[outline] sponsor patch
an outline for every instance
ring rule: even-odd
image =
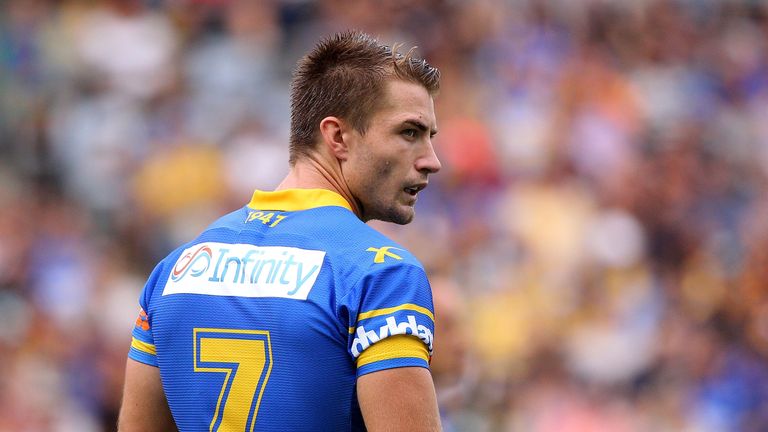
[[[232,244],[208,242],[199,244],[186,249],[177,261],[164,288],[163,295],[177,294],[181,293],[249,297],[276,297],[306,300],[319,274],[325,255],[325,251],[309,250],[291,247],[265,246],[261,247],[247,244]]]
[[[428,327],[417,323],[415,315],[408,315],[403,317],[405,321],[397,320],[393,315],[386,318],[384,324],[378,327],[378,332],[374,329],[368,329],[362,325],[356,327],[355,336],[350,350],[355,358],[359,357],[361,353],[371,345],[385,338],[396,335],[412,335],[418,337],[426,344],[431,356],[433,349],[433,333]]]

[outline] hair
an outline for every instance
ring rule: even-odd
[[[369,35],[358,31],[347,31],[322,39],[314,49],[300,60],[293,75],[291,91],[290,162],[292,167],[298,158],[311,152],[317,141],[320,123],[324,117],[335,116],[348,122],[360,133],[365,133],[371,116],[379,107],[384,95],[385,83],[392,78],[421,84],[433,97],[439,89],[440,71],[423,60],[414,56],[415,46],[403,55],[398,52],[399,44],[390,48]]]

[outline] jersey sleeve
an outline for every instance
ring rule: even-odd
[[[128,354],[129,358],[153,366],[157,366],[156,350],[148,317],[142,305],[132,333],[131,347]]]
[[[425,272],[421,267],[408,263],[399,263],[395,265],[381,266],[363,277],[347,299],[349,322],[348,352],[355,360],[357,367],[357,376],[381,370],[401,367],[414,366],[428,368],[432,352],[434,325],[434,316],[431,290]]]
[[[162,267],[162,262],[155,269],[144,287],[139,299],[139,304],[140,308],[138,316],[133,327],[131,344],[128,357],[139,362],[153,366],[157,366],[157,357],[151,323],[152,319],[151,315],[146,311],[151,311],[149,302],[159,277]]]

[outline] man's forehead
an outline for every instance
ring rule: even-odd
[[[386,81],[384,96],[388,103],[396,103],[400,101],[421,102],[429,101],[431,105],[432,97],[423,85],[414,82],[395,79]]]
[[[436,129],[436,123],[433,99],[426,89],[420,84],[399,80],[392,80],[387,83],[384,97],[379,112],[386,115],[390,121],[399,122],[405,122],[410,120],[418,121],[433,130]]]

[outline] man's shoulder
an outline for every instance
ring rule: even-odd
[[[422,267],[421,263],[407,248],[370,226],[356,219],[358,223],[342,226],[337,235],[332,236],[332,242],[329,249],[330,253],[347,261],[351,261],[357,266],[367,271],[374,271],[393,266],[413,266]]]

